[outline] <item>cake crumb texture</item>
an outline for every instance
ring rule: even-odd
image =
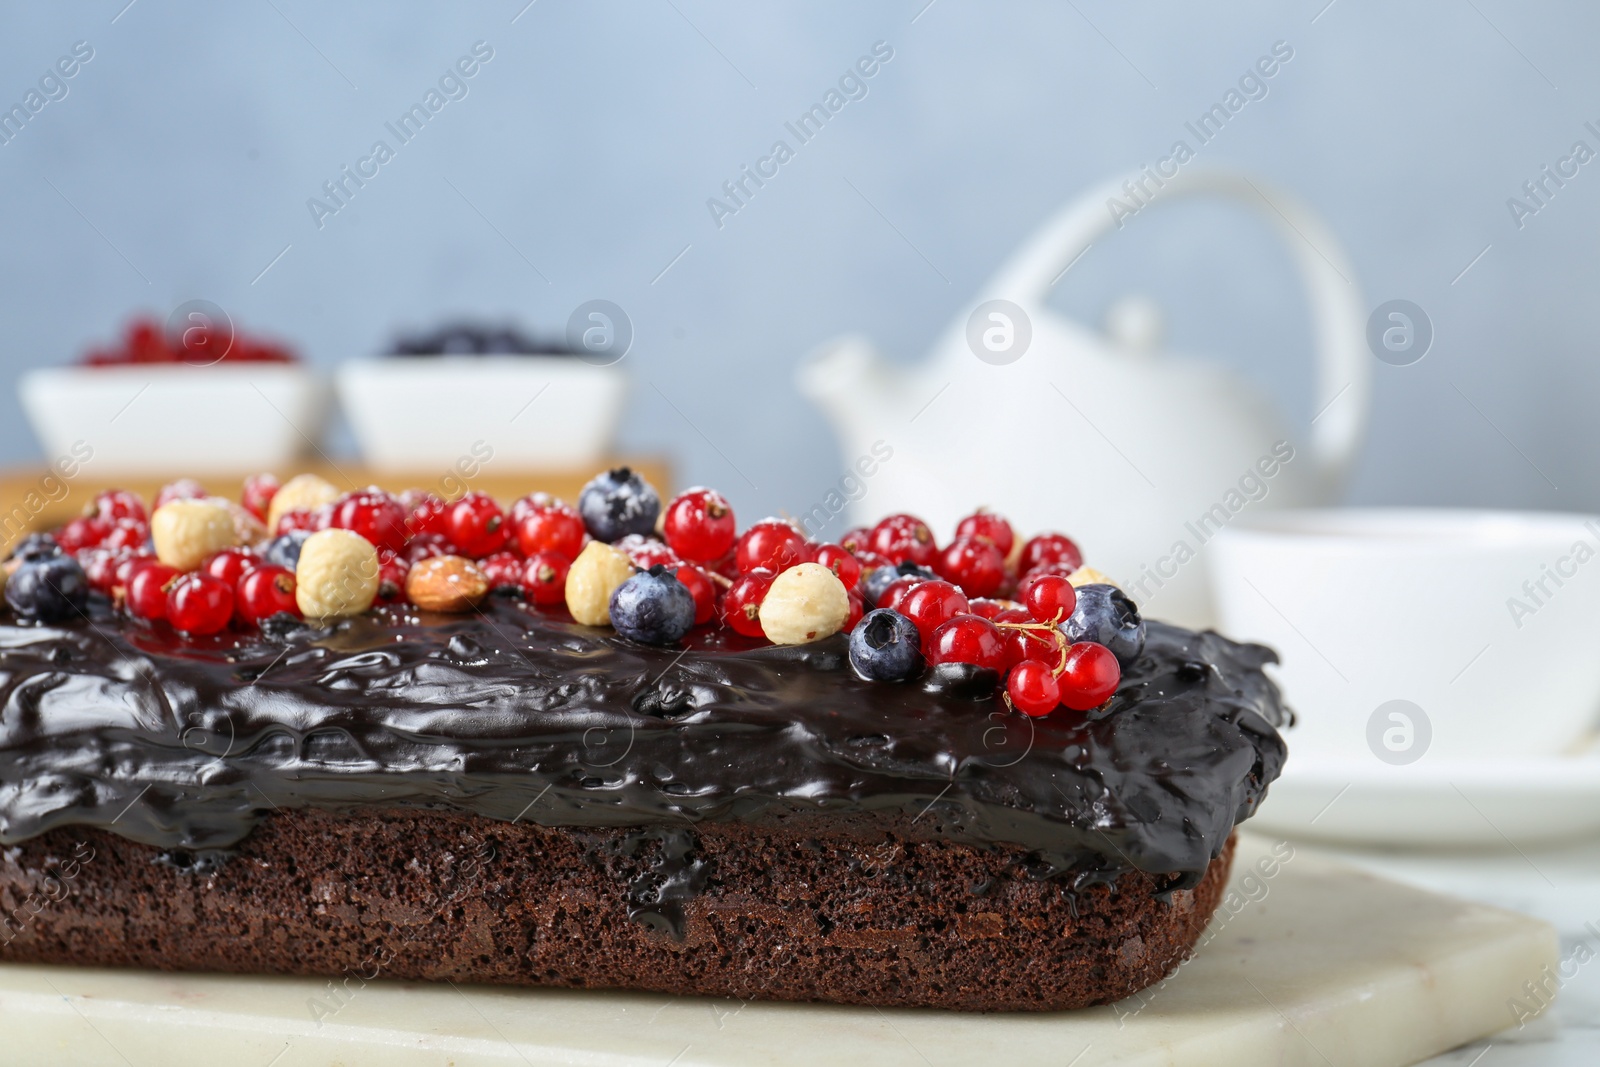
[[[385,810],[349,814],[298,808],[271,815],[230,855],[165,851],[89,827],[61,827],[0,851],[0,961],[326,977],[350,990],[376,978],[648,990],[677,994],[994,1011],[1055,1010],[1109,1003],[1169,975],[1195,944],[1223,894],[1234,845],[1232,836],[1195,888],[1164,891],[1166,879],[1137,871],[1074,889],[1072,877],[1041,878],[1028,852],[934,840],[910,824],[854,826],[823,819],[766,823],[720,822],[629,829],[555,828],[446,811]]]

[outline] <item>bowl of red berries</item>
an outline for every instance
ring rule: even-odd
[[[139,473],[177,469],[206,473],[287,466],[321,435],[330,397],[326,382],[299,363],[293,351],[280,343],[238,333],[224,315],[196,316],[176,323],[136,317],[114,344],[92,348],[76,366],[35,369],[22,375],[18,390],[26,414],[47,456],[67,455],[85,443],[93,448],[95,468],[102,473]]]
[[[511,328],[461,324],[402,337],[385,356],[343,363],[335,377],[339,398],[367,465],[385,471],[417,471],[449,466],[476,444],[490,445],[497,460],[527,469],[592,465],[610,450],[627,392],[627,373],[589,352],[578,352],[565,341],[536,341]]]

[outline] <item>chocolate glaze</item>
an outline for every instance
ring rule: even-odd
[[[120,615],[96,597],[85,621],[66,626],[0,625],[0,843],[14,843],[63,824],[101,827],[176,855],[229,849],[276,809],[310,806],[339,810],[416,805],[455,808],[497,819],[576,827],[637,826],[676,854],[690,847],[662,830],[709,820],[828,819],[818,827],[912,821],[913,833],[1030,850],[1032,873],[1100,880],[1132,868],[1173,876],[1172,888],[1194,883],[1282,769],[1287,712],[1261,666],[1276,659],[1271,650],[1151,622],[1147,646],[1107,708],[1088,715],[1061,710],[1037,721],[1007,710],[998,699],[858,680],[848,668],[844,634],[801,647],[758,646],[726,631],[693,633],[687,649],[648,648],[509,599],[491,598],[476,615],[442,616],[389,607],[326,629],[302,628],[281,637],[234,634],[192,640]],[[659,912],[696,890],[701,873],[688,870],[640,891],[638,905]]]

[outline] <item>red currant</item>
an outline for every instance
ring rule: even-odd
[[[75,554],[85,549],[99,546],[111,531],[112,523],[105,519],[90,516],[75,518],[54,532],[54,538],[64,553]]]
[[[1087,711],[1098,707],[1114,694],[1120,682],[1121,670],[1115,656],[1107,647],[1093,642],[1081,642],[1068,647],[1064,667],[1058,679],[1062,703],[1072,710]]]
[[[176,568],[151,560],[132,569],[126,584],[126,602],[129,612],[138,617],[154,621],[165,619],[167,615],[167,588],[180,574]]]
[[[986,539],[973,536],[959,536],[935,557],[934,568],[941,577],[961,587],[968,596],[989,597],[998,591],[1005,577],[1004,557],[997,547]]]
[[[535,508],[544,507],[560,502],[558,498],[542,491],[527,494],[515,500],[506,512],[508,522],[514,529]]]
[[[406,581],[413,561],[406,556],[393,552],[379,551],[379,586],[375,599],[376,603],[387,604],[404,603],[406,599]]]
[[[209,496],[206,490],[195,479],[183,478],[162,487],[158,493],[154,503],[154,508],[158,509],[167,503],[181,499],[197,499]]]
[[[864,602],[858,591],[853,590],[848,593],[848,611],[846,619],[840,631],[848,633],[853,630],[864,614]]]
[[[679,581],[688,589],[694,599],[695,607],[694,625],[699,626],[710,622],[716,613],[716,587],[701,569],[693,564],[684,563],[677,566],[674,572]]]
[[[978,537],[989,541],[1000,553],[1002,560],[1008,558],[1015,543],[1015,535],[1012,527],[1003,517],[980,508],[977,512],[961,520],[957,525],[956,532],[957,537]]]
[[[404,555],[408,562],[413,564],[427,558],[445,555],[459,555],[458,551],[445,535],[427,532],[415,534],[407,546]]]
[[[519,499],[513,506],[511,519],[519,549],[525,555],[530,557],[540,552],[556,552],[571,560],[581,552],[586,536],[585,525],[579,513],[564,502],[541,493]]]
[[[747,573],[757,569],[764,569],[779,572],[801,561],[801,549],[805,542],[803,535],[788,522],[776,519],[767,519],[752,525],[738,540],[736,550],[736,563],[739,573]]]
[[[265,522],[269,513],[271,502],[280,487],[280,483],[276,476],[270,473],[261,473],[244,478],[241,494],[241,505],[258,519]]]
[[[227,626],[234,610],[234,590],[222,580],[206,573],[197,571],[182,575],[173,582],[167,592],[166,618],[175,628],[188,634],[205,635],[217,633]]]
[[[813,561],[831,570],[848,591],[855,589],[863,572],[862,564],[846,548],[836,544],[823,544],[815,547]]]
[[[860,553],[868,551],[871,534],[870,528],[864,527],[857,527],[849,530],[839,537],[837,543],[848,551],[859,556]]]
[[[509,531],[501,508],[490,496],[478,491],[471,491],[450,505],[447,512],[447,535],[463,553],[473,558],[483,558],[501,549],[506,543]]]
[[[613,546],[626,554],[637,568],[644,570],[656,565],[674,567],[683,561],[678,556],[668,545],[652,537],[639,534],[628,534],[616,541]]]
[[[969,601],[969,611],[973,614],[994,621],[998,614],[1006,609],[1006,604],[998,600],[983,598],[974,598]]]
[[[735,580],[740,574],[737,563],[737,551],[730,551],[720,559],[706,566],[707,570],[731,581]]]
[[[539,551],[530,555],[525,562],[521,582],[524,595],[535,604],[545,606],[564,604],[566,580],[571,561],[564,555],[551,551]]]
[[[163,328],[152,319],[138,318],[129,323],[125,332],[125,361],[141,363],[170,362],[172,358]]]
[[[1049,665],[1037,659],[1027,659],[1018,663],[1011,669],[1007,682],[1007,692],[1013,705],[1026,715],[1036,717],[1050,714],[1061,702],[1060,687]]]
[[[895,565],[888,558],[866,549],[851,551],[854,557],[860,565],[863,574],[867,574],[881,566],[891,566]]]
[[[503,587],[521,588],[524,565],[522,558],[513,552],[503,551],[491,555],[478,562],[478,566],[488,579],[491,590]]]
[[[1082,566],[1082,554],[1078,547],[1070,538],[1058,533],[1045,533],[1031,538],[1023,547],[1019,561],[1018,570],[1025,573],[1046,564],[1060,573],[1070,573]]]
[[[409,534],[407,527],[408,513],[395,498],[380,490],[371,488],[363,491],[346,493],[333,503],[328,522],[329,527],[349,530],[362,536],[379,550],[400,551],[405,547]]]
[[[991,621],[969,614],[958,614],[935,627],[922,649],[929,664],[962,663],[999,671],[1004,668],[1004,652],[1001,634]]]
[[[777,574],[768,569],[753,569],[741,575],[723,595],[723,617],[728,626],[743,636],[755,638],[765,637],[759,618],[759,608]]]
[[[201,568],[204,572],[222,580],[232,588],[237,587],[241,578],[259,565],[261,561],[251,550],[241,548],[225,549],[213,555],[202,563]]]
[[[1065,578],[1069,572],[1050,564],[1044,564],[1039,567],[1023,574],[1018,580],[1012,597],[1020,603],[1026,604],[1028,595],[1033,586],[1040,578],[1048,576]]]
[[[969,599],[951,583],[936,579],[922,580],[903,595],[894,609],[909,618],[917,627],[925,646],[938,626],[959,614],[968,613]]]
[[[280,514],[276,527],[273,532],[276,537],[289,532],[298,530],[313,531],[317,529],[317,516],[311,509],[290,509]]]
[[[110,489],[97,494],[92,504],[90,514],[101,519],[111,522],[125,518],[136,519],[141,522],[147,522],[149,517],[143,502],[139,496],[126,490]]]
[[[118,561],[115,566],[115,578],[111,595],[124,594],[134,572],[138,568],[155,561],[154,557],[141,551],[123,553],[113,553]]]
[[[235,598],[235,611],[240,620],[248,624],[257,625],[274,615],[285,612],[297,617],[301,616],[296,597],[296,579],[293,572],[281,566],[265,565],[248,572],[238,582]]]
[[[666,541],[679,556],[688,561],[700,563],[718,559],[734,546],[737,534],[734,513],[723,496],[709,488],[693,488],[678,495],[667,505],[662,529]]]
[[[428,534],[447,535],[447,517],[448,505],[438,495],[426,490],[411,489],[403,492],[398,500],[407,513],[406,524],[409,532],[415,535]]]
[[[878,599],[877,607],[898,611],[900,603],[911,589],[928,579],[918,575],[907,575],[896,579],[888,585]]]
[[[1067,578],[1056,574],[1043,574],[1030,579],[1024,602],[1033,619],[1040,622],[1059,623],[1071,616],[1076,604],[1076,590]]]
[[[872,529],[867,547],[895,563],[910,561],[924,566],[931,565],[937,553],[937,546],[928,525],[914,516],[906,514],[896,514],[883,519]]]
[[[1003,625],[1009,623],[1033,624],[1034,620],[1024,608],[1006,608],[998,613],[993,620],[1000,628],[1005,649],[1005,664],[1008,668],[1026,659],[1048,659],[1052,661],[1059,655],[1060,645],[1053,636],[1036,629],[1026,629]]]
[[[79,556],[79,561],[92,588],[108,596],[113,596],[117,581],[117,571],[126,554],[103,548],[96,548],[83,551]]]
[[[110,531],[100,543],[100,547],[121,551],[143,551],[149,538],[149,527],[140,520],[132,518],[115,520]]]

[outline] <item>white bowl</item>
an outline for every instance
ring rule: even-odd
[[[21,402],[48,460],[70,453],[79,441],[93,448],[92,467],[97,474],[191,475],[285,469],[321,438],[330,396],[326,382],[305,367],[292,364],[252,363],[198,367],[165,364],[37,369],[24,374],[18,383]]]
[[[1567,751],[1586,736],[1600,709],[1600,520],[1587,515],[1430,509],[1346,509],[1245,515],[1217,534],[1207,558],[1223,631],[1238,639],[1261,641],[1279,650],[1284,696],[1300,717],[1290,741],[1295,756],[1308,762],[1355,759],[1405,766],[1431,754],[1434,760],[1551,756]]]
[[[534,468],[587,465],[604,457],[610,449],[627,391],[627,373],[613,366],[593,366],[574,356],[464,356],[442,355],[359,359],[342,364],[336,375],[337,393],[368,465],[388,471],[413,471],[449,467],[465,454],[481,457],[486,445],[496,463]]]

